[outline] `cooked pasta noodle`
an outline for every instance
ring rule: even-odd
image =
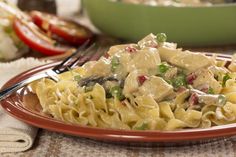
[[[120,45],[111,47],[107,54],[109,54],[108,58],[101,57],[98,61],[91,61],[82,66],[59,75],[60,80],[55,82],[47,78],[38,81],[31,84],[33,91],[37,96],[43,109],[42,112],[48,114],[57,119],[68,123],[94,127],[120,129],[132,130],[174,130],[190,128],[204,128],[236,122],[236,71],[234,70],[235,56],[232,64],[227,68],[213,58],[204,55],[200,53],[194,53],[176,48],[176,44],[168,43],[164,41],[159,41],[155,35],[151,34],[135,44]]]

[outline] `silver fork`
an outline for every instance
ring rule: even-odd
[[[56,76],[59,74],[67,71],[72,68],[76,65],[80,66],[84,64],[86,62],[90,60],[96,60],[103,54],[98,48],[96,52],[92,51],[92,49],[96,46],[94,45],[93,45],[86,49],[85,48],[88,44],[88,42],[87,42],[84,44],[79,48],[71,55],[65,59],[59,64],[55,66],[51,69],[46,70],[41,73],[34,75],[31,77],[17,83],[7,88],[0,91],[0,101],[12,94],[12,93],[34,81],[44,78],[49,78],[57,82],[60,79]]]

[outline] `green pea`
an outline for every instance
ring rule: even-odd
[[[163,63],[159,65],[158,68],[158,69],[161,74],[165,73],[169,70],[169,66]]]
[[[147,123],[143,123],[141,126],[137,127],[135,127],[135,130],[147,130],[149,127]]]
[[[166,42],[167,38],[167,37],[165,33],[159,33],[155,36],[157,37],[157,42],[160,43]]]
[[[110,91],[110,92],[113,97],[117,97],[119,100],[123,100],[125,98],[123,94],[122,95],[122,91],[121,87],[117,86],[115,86],[111,88]]]

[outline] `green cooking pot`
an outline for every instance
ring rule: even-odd
[[[95,26],[104,33],[119,38],[131,41],[137,41],[149,33],[157,33],[162,32],[166,33],[168,37],[168,41],[176,42],[183,46],[204,46],[215,45],[236,44],[236,3],[209,6],[193,7],[189,6],[185,7],[163,6],[158,6],[138,5],[119,2],[113,2],[109,0],[84,0],[83,5],[88,14],[88,15]]]

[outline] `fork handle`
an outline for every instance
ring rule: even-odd
[[[29,78],[19,82],[15,84],[0,91],[0,101],[6,98],[12,94],[14,92],[28,84],[34,81],[38,80],[42,78],[48,77],[49,76],[45,73],[40,73],[42,74],[38,74]]]

